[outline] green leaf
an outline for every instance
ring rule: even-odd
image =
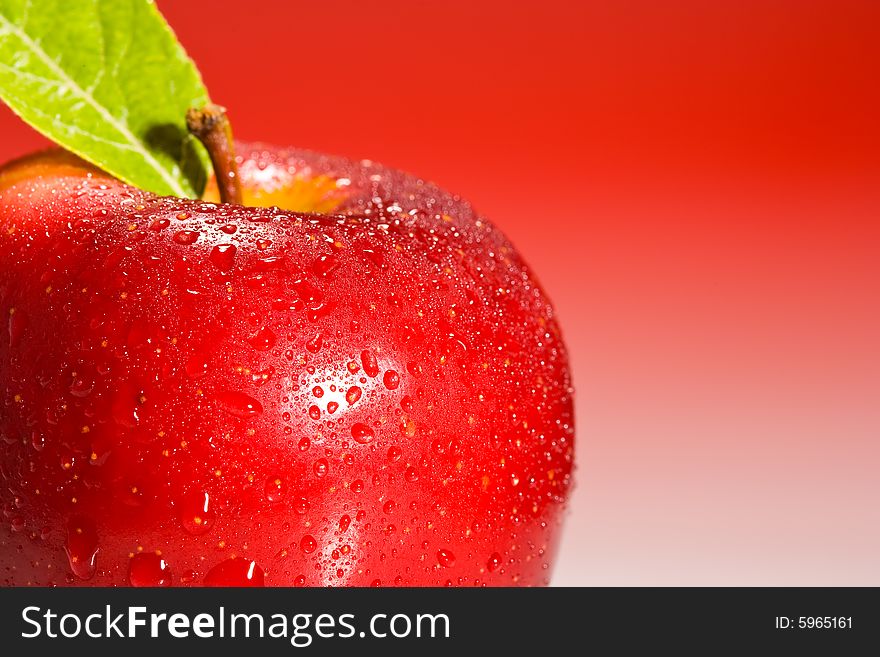
[[[205,105],[209,98],[198,71],[151,0],[0,0],[0,96],[16,113],[44,135],[125,182],[158,194],[198,198],[207,178],[209,159],[200,144],[188,134],[184,116],[188,107]]]

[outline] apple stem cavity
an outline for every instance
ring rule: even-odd
[[[214,104],[208,104],[201,108],[190,108],[186,115],[186,121],[189,132],[199,139],[207,150],[212,163],[222,203],[242,204],[242,189],[237,166],[231,126],[224,107]]]

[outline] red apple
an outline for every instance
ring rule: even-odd
[[[58,150],[26,158],[0,169],[0,311],[7,326],[0,339],[0,496],[5,524],[0,532],[0,582],[9,585],[537,585],[548,583],[572,469],[573,427],[571,385],[566,353],[551,305],[527,266],[501,232],[459,198],[417,178],[374,164],[257,145],[238,145],[245,206],[158,197],[126,185]]]

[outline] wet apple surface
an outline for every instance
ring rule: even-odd
[[[551,305],[528,268],[501,232],[462,200],[420,180],[375,164],[255,145],[237,146],[246,207],[162,197],[139,191],[56,152],[11,164],[0,173],[0,310],[7,324],[0,338],[0,471],[4,525],[0,534],[0,582],[7,585],[540,585],[548,583],[571,477],[574,429],[568,360]]]

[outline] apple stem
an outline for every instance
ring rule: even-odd
[[[206,147],[212,163],[222,203],[242,204],[242,191],[235,154],[231,125],[226,114],[225,108],[215,104],[208,104],[203,107],[189,109],[186,116],[188,130]]]

